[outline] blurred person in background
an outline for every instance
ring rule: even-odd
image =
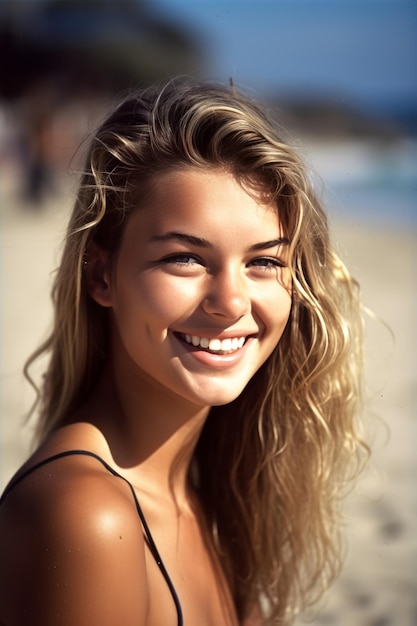
[[[5,151],[18,198],[27,208],[43,209],[60,188],[68,169],[70,158],[83,136],[96,126],[114,95],[178,74],[192,74],[204,66],[201,43],[191,30],[155,9],[152,3],[141,0],[37,0],[33,3],[22,0],[3,0],[0,4],[0,55],[9,62],[0,65],[0,108],[7,110],[13,135]]]

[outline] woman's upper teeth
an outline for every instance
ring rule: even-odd
[[[185,334],[184,337],[186,342],[196,347],[200,347],[211,351],[220,352],[226,352],[236,350],[242,348],[245,342],[246,337],[241,337],[227,338],[222,340],[215,338],[216,339],[211,339],[204,337],[200,337],[193,335]]]

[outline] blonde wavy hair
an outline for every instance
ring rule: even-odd
[[[129,214],[140,207],[151,181],[162,172],[184,167],[229,169],[240,180],[268,193],[279,206],[279,216],[290,244],[293,297],[290,320],[278,345],[238,398],[230,404],[212,408],[195,451],[193,481],[233,596],[240,622],[260,599],[265,611],[265,624],[290,624],[298,610],[315,601],[339,570],[341,560],[338,506],[342,489],[359,470],[367,448],[360,438],[357,419],[361,403],[362,322],[357,286],[331,246],[327,221],[301,158],[283,139],[282,132],[252,100],[226,87],[177,79],[162,87],[151,87],[127,98],[102,124],[93,135],[53,289],[55,316],[51,334],[27,364],[48,353],[49,363],[38,397],[38,435],[41,439],[58,426],[81,404],[101,376],[107,353],[107,312],[88,296],[83,266],[90,241],[116,253]]]

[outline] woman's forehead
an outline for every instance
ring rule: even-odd
[[[207,234],[227,229],[246,237],[252,236],[261,240],[282,238],[283,234],[279,218],[279,212],[275,199],[271,204],[269,196],[264,193],[249,190],[230,172],[223,170],[206,170],[194,168],[188,168],[164,173],[153,178],[152,184],[138,210],[133,212],[131,219],[150,233],[161,235],[163,231],[197,232],[198,236],[207,239]]]

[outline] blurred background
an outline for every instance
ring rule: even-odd
[[[335,626],[411,626],[417,624],[417,580],[416,423],[416,299],[414,289],[417,206],[417,42],[417,3],[413,0],[0,0],[0,368],[0,490],[28,453],[32,427],[22,421],[35,396],[21,374],[24,361],[45,336],[51,317],[49,292],[77,182],[78,147],[116,101],[129,90],[182,73],[228,83],[230,76],[238,88],[268,103],[307,160],[322,191],[339,252],[362,285],[363,302],[371,312],[365,320],[367,392],[365,411],[366,434],[374,453],[365,475],[345,502],[347,547],[346,568],[319,609],[298,621]]]

